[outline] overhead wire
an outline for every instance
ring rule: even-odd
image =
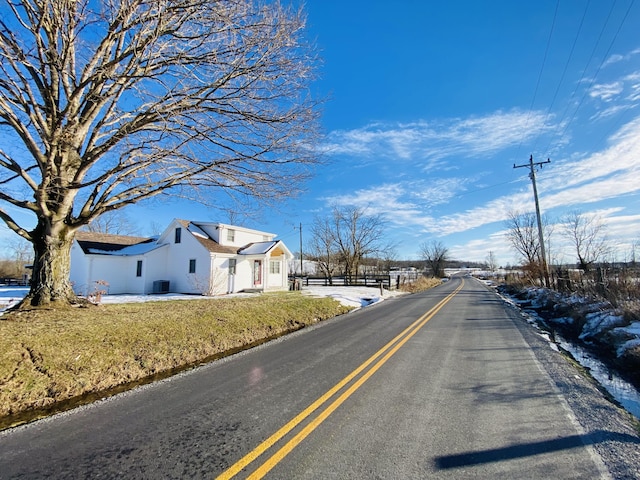
[[[619,26],[610,42],[606,52],[602,57],[602,60],[588,86],[585,90],[577,106],[568,122],[566,123],[565,127],[560,136],[561,140],[564,136],[571,123],[576,116],[585,99],[591,90],[601,70],[605,63],[609,58],[609,54],[620,33],[625,22],[633,6],[634,0],[631,0]],[[602,142],[616,126],[613,126],[607,133],[603,135],[598,144]],[[551,141],[546,150],[548,151],[551,145]],[[625,112],[628,110],[629,106],[622,111]]]
[[[572,100],[578,95],[578,90],[583,84],[589,68],[601,44],[605,32],[610,24],[618,0],[614,0],[608,13],[580,77],[573,90],[561,117],[556,123],[559,129],[556,134],[552,134],[546,148],[542,151],[545,158],[549,153],[553,142],[563,138],[573,123],[585,100],[596,81],[598,76],[608,59],[614,45],[633,7],[635,0],[631,0],[595,72],[570,117],[566,119],[571,107],[576,103]],[[544,123],[546,125],[563,83],[581,33],[590,4],[589,0],[586,5],[570,51],[550,104],[546,111]],[[526,123],[528,125],[536,101],[543,72],[549,52],[553,32],[555,27],[559,1],[556,8],[545,51],[543,62],[540,69],[531,105]],[[621,119],[634,105],[629,104],[617,114]],[[601,143],[615,128],[619,128],[619,121],[601,138]],[[534,151],[540,141],[541,133],[534,140]],[[524,141],[524,133],[517,151],[519,152]]]
[[[574,89],[568,101],[562,116],[557,125],[562,125],[580,86],[582,84],[589,66],[593,58],[611,18],[617,1],[614,1],[609,11],[605,21],[592,50],[588,60]],[[591,81],[588,88],[585,89],[584,93],[579,102],[570,119],[565,123],[561,133],[557,138],[562,139],[571,125],[591,88],[595,82],[597,76],[605,62],[614,42],[626,19],[633,4],[632,0],[617,31]],[[545,154],[549,152],[553,140],[550,140],[548,145],[544,150]]]
[[[540,83],[545,66],[557,17],[560,1],[561,0],[557,0],[554,12],[551,28],[548,36],[545,50],[542,63],[538,75],[531,103],[527,116],[523,133],[517,153],[519,155],[521,146],[524,141],[524,137],[526,134],[531,116],[535,103]]]
[[[543,125],[546,125],[550,115],[553,106],[563,83],[576,46],[581,33],[591,0],[588,0],[586,5],[570,50],[569,55],[566,61],[559,81],[556,88],[550,104],[545,115]],[[532,151],[535,151],[541,135],[540,132],[536,138]],[[548,150],[549,149],[545,149],[545,156]]]
[[[508,184],[512,184],[521,181],[521,178],[517,178],[519,179],[511,180],[491,185],[485,187],[479,188],[454,195],[453,198],[458,198],[475,193],[482,191],[487,190]]]

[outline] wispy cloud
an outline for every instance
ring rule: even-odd
[[[419,228],[425,231],[435,231],[437,223],[431,213],[434,207],[447,203],[458,194],[466,189],[465,185],[470,181],[466,178],[447,178],[425,181],[419,180],[391,183],[360,189],[351,194],[347,194],[321,199],[329,204],[354,206],[364,210],[371,214],[383,215],[391,224],[400,227],[406,227]]]
[[[531,202],[531,195],[527,192],[521,192],[491,200],[487,203],[467,210],[463,212],[443,216],[437,219],[431,229],[435,234],[443,236],[468,231],[485,225],[503,221],[507,219],[510,211],[519,211],[530,210]]]
[[[640,192],[640,161],[640,120],[636,120],[624,127],[611,138],[612,145],[604,151],[579,160],[548,167],[544,176],[539,176],[539,189],[542,194],[540,201],[544,210],[594,203],[599,201],[617,197],[621,195]],[[492,200],[485,205],[476,207],[464,212],[438,218],[436,230],[441,235],[457,233],[505,219],[508,210],[532,210],[531,193],[525,192],[505,196]]]
[[[539,178],[543,189],[553,192],[576,192],[572,189],[582,186],[586,186],[592,188],[590,196],[595,201],[605,198],[606,180],[620,183],[619,193],[625,193],[624,189],[627,184],[631,190],[640,189],[640,183],[636,180],[640,167],[640,117],[625,125],[609,138],[609,147],[602,151],[586,156],[579,157],[571,161],[552,164]],[[603,197],[598,196],[598,192],[603,192]]]
[[[462,260],[474,259],[478,261],[486,260],[491,251],[498,259],[500,265],[504,266],[508,263],[517,263],[515,259],[515,254],[511,254],[511,246],[508,241],[505,230],[500,230],[484,238],[474,239],[465,243],[452,245],[449,249],[449,253],[452,258]]]
[[[594,84],[588,92],[589,96],[594,99],[602,101],[606,108],[597,112],[591,116],[590,121],[611,117],[632,108],[636,107],[640,98],[640,72],[635,71],[609,83]]]
[[[528,185],[522,191],[502,196],[460,212],[438,216],[433,211],[434,207],[448,203],[466,190],[467,186],[477,179],[458,177],[450,177],[424,181],[411,181],[381,185],[358,190],[354,193],[332,198],[333,203],[344,205],[354,205],[385,216],[394,225],[413,228],[428,234],[443,236],[460,233],[506,220],[510,211],[532,211],[532,195]],[[640,118],[622,128],[610,138],[610,146],[603,151],[567,162],[548,165],[538,177],[542,208],[546,211],[593,203],[627,194],[640,193],[640,161]]]
[[[625,60],[625,56],[620,54],[611,54],[603,64],[603,67],[607,67],[607,66],[615,64]]]
[[[593,98],[598,98],[606,102],[610,101],[619,95],[623,91],[624,87],[622,82],[618,81],[612,83],[606,84],[596,84],[592,86],[589,92],[589,96]]]
[[[344,154],[354,156],[392,157],[402,160],[437,160],[453,156],[469,158],[485,156],[512,147],[536,137],[545,132],[552,131],[558,127],[544,122],[549,118],[540,112],[528,112],[514,110],[507,112],[499,111],[485,116],[434,122],[421,121],[405,124],[371,124],[359,129],[334,131],[328,135],[322,150],[333,155]]]
[[[624,55],[620,54],[611,54],[603,64],[603,68],[623,61],[627,61],[636,55],[640,54],[640,48],[636,48],[627,54]]]

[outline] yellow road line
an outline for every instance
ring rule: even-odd
[[[447,303],[461,290],[464,284],[464,279],[459,287],[414,322],[357,368],[268,438],[215,479],[222,480],[230,479],[251,463],[304,420],[382,355],[385,355],[365,374],[279,450],[262,464],[249,478],[261,478],[278,463],[348,398],[414,335]]]

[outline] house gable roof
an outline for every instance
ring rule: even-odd
[[[221,245],[209,236],[204,229],[200,227],[201,223],[177,219],[176,222],[188,231],[211,253],[216,253],[242,255],[265,255],[277,247],[280,253],[290,257],[293,256],[281,240],[274,240],[259,242],[254,242],[241,247],[234,247]],[[249,229],[222,224],[214,224],[218,226],[223,226],[234,229],[241,229],[258,234],[263,234],[269,236],[274,235]]]
[[[258,242],[252,243],[238,250],[238,254],[243,255],[263,255],[270,252],[291,257],[292,255],[281,240],[276,241],[272,241]]]
[[[238,254],[238,248],[234,247],[223,246],[218,243],[212,239],[207,237],[206,238],[199,235],[193,235],[198,241],[201,244],[211,253],[232,254]]]
[[[238,254],[238,248],[236,247],[223,246],[211,238],[204,230],[200,228],[196,222],[177,219],[176,222],[192,234],[195,239],[211,253],[230,254]]]
[[[155,247],[155,239],[146,237],[138,237],[100,233],[81,231],[75,233],[75,239],[85,254],[115,254],[113,253],[123,254],[122,250],[127,249],[133,246],[144,245],[150,247],[150,249]]]
[[[186,228],[189,225],[195,225],[205,231],[205,227],[212,227],[216,229],[231,229],[231,230],[247,232],[258,236],[267,238],[272,239],[277,235],[275,234],[266,232],[245,227],[234,225],[215,222],[193,221],[189,221],[180,219],[176,219],[176,221]]]
[[[265,254],[269,252],[278,242],[274,241],[268,241],[264,242],[257,242],[249,244],[246,246],[239,249],[238,253],[242,255],[256,255]]]
[[[161,238],[139,237],[80,231],[76,233],[75,239],[85,254],[116,255],[139,255],[167,245]],[[216,254],[239,255],[265,255],[270,252],[292,256],[282,241],[276,240],[251,243],[241,247],[222,245],[209,236],[199,223],[185,220],[175,219],[175,223],[190,233],[208,252]]]

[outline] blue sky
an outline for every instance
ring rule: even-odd
[[[504,221],[509,210],[531,211],[535,208],[527,169],[512,167],[527,163],[530,155],[537,161],[552,160],[537,175],[542,210],[552,221],[571,209],[600,216],[607,225],[606,232],[622,257],[630,250],[632,241],[640,239],[640,86],[640,3],[569,1],[511,2],[453,1],[344,2],[323,0],[307,2],[309,33],[317,41],[324,63],[318,89],[329,97],[323,116],[329,165],[321,169],[304,197],[291,204],[289,221],[307,223],[314,212],[325,212],[331,203],[360,206],[387,217],[390,240],[397,242],[398,259],[416,258],[419,244],[434,239],[444,242],[454,259],[483,260],[491,250],[503,264],[519,262],[504,239]],[[570,251],[562,252],[562,239],[552,237],[552,251],[559,260],[574,261]],[[296,237],[276,227],[287,242]]]
[[[502,265],[519,263],[505,239],[505,220],[510,210],[533,211],[534,205],[528,170],[512,166],[549,158],[552,162],[537,173],[542,211],[553,221],[570,209],[601,217],[619,259],[628,258],[632,243],[640,239],[640,13],[640,2],[574,0],[525,2],[513,1],[367,1],[307,0],[308,37],[316,43],[323,61],[313,93],[328,100],[323,107],[322,126],[325,136],[320,146],[327,162],[317,169],[304,194],[246,222],[245,226],[275,233],[297,252],[300,222],[305,237],[315,216],[328,214],[332,205],[358,206],[387,218],[387,240],[396,245],[397,259],[417,259],[420,243],[436,239],[447,246],[453,259],[483,261],[492,250]],[[166,226],[173,217],[228,223],[223,214],[202,207],[171,202],[136,206],[124,212],[140,226],[140,234],[150,234],[151,224]],[[561,237],[553,235],[552,254],[557,261],[574,261],[573,253],[565,249]]]
[[[512,167],[527,163],[531,154],[535,161],[552,160],[537,175],[541,208],[552,222],[571,209],[601,218],[619,257],[627,257],[633,242],[640,239],[640,72],[640,3],[627,0],[613,2],[563,1],[517,2],[509,1],[399,2],[311,0],[306,4],[310,37],[316,40],[324,61],[317,87],[329,99],[324,108],[323,123],[329,165],[320,169],[303,197],[289,204],[287,221],[266,225],[291,244],[297,235],[287,223],[303,222],[303,231],[314,214],[325,212],[332,203],[359,206],[387,217],[389,239],[397,244],[398,259],[416,259],[419,243],[435,239],[446,244],[453,258],[483,261],[492,250],[502,264],[519,262],[504,238],[504,222],[509,210],[534,211],[533,195],[527,169]],[[572,252],[563,248],[563,239],[552,237],[551,253],[560,261],[573,261]]]

